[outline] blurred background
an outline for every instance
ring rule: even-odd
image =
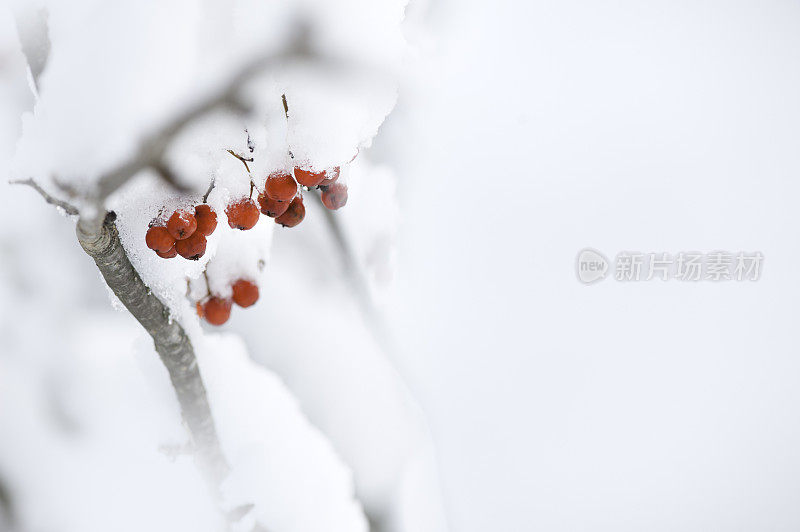
[[[261,303],[253,312],[235,315],[226,329],[241,336],[252,358],[282,378],[311,423],[322,431],[355,475],[356,490],[367,507],[391,514],[392,530],[552,530],[797,530],[800,526],[800,406],[797,319],[800,212],[795,207],[800,188],[800,4],[791,1],[749,2],[492,2],[433,0],[408,4],[404,32],[411,50],[403,65],[396,104],[367,153],[378,182],[396,201],[397,226],[391,237],[393,259],[376,303],[388,329],[386,345],[370,329],[319,212],[295,231],[275,233]],[[99,326],[118,343],[135,341],[138,325],[112,308],[98,274],[75,240],[72,226],[30,190],[3,182],[0,194],[0,352],[5,360],[0,378],[6,388],[23,372],[45,380],[78,372],[110,350],[96,334]],[[590,246],[613,258],[618,252],[759,251],[765,256],[761,278],[754,282],[603,281],[587,287],[576,280],[575,257]],[[0,478],[13,478],[24,494],[35,493],[13,462],[35,453],[41,432],[18,420],[29,391],[11,394],[0,405]],[[6,61],[3,73],[3,158],[12,157],[23,100]],[[69,486],[56,455],[45,459],[55,487]],[[71,382],[100,394],[112,392],[89,376],[73,374]],[[325,335],[308,334],[307,324],[325,322]],[[42,385],[69,403],[70,389]],[[365,210],[354,191],[347,209]],[[369,265],[370,255],[357,246],[358,259]],[[100,344],[87,356],[86,338]]]

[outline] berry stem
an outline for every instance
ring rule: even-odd
[[[215,187],[215,177],[212,177],[210,184],[207,190],[203,196],[202,199],[203,203],[207,203],[208,198],[210,194]]]
[[[243,163],[248,174],[251,172],[247,163],[249,162],[253,162],[255,160],[251,157],[247,158],[240,155],[236,153],[232,150],[231,149],[227,149],[226,151],[233,156],[239,160]]]
[[[292,153],[289,141],[289,131],[288,127],[289,121],[289,114],[288,116],[289,111],[287,99],[284,92],[281,97],[287,123],[286,138],[286,142],[288,154],[291,159],[295,159],[293,153]]]
[[[207,270],[204,270],[203,272],[203,276],[205,280],[207,288],[207,295],[210,296],[211,296],[210,286],[209,279],[207,274]]]

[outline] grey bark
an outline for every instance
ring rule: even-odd
[[[158,354],[167,370],[181,408],[183,419],[192,437],[199,466],[214,487],[218,487],[229,471],[229,467],[222,453],[206,392],[191,342],[180,324],[171,319],[168,308],[149,290],[131,263],[121,243],[115,221],[115,213],[108,213],[99,227],[89,224],[77,223],[77,234],[79,242],[88,255],[93,258],[107,284],[123,304],[152,337]]]

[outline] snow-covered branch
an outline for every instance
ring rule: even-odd
[[[159,129],[140,142],[139,148],[133,157],[100,177],[97,186],[97,202],[100,203],[140,172],[148,168],[160,169],[164,167],[163,160],[164,154],[171,141],[190,123],[218,109],[228,109],[244,115],[251,111],[251,106],[241,96],[240,91],[248,81],[270,69],[279,66],[289,60],[308,59],[314,57],[309,47],[308,38],[308,31],[301,26],[298,30],[296,39],[280,53],[259,56],[243,65],[220,89],[206,98],[202,99],[167,122]]]
[[[170,378],[180,404],[183,417],[192,437],[200,466],[213,486],[217,486],[228,472],[228,466],[220,447],[204,384],[201,377],[191,342],[180,324],[170,318],[168,309],[145,285],[129,260],[120,240],[113,213],[108,213],[98,231],[94,231],[90,225],[79,223],[77,227],[78,240],[83,248],[94,260],[109,287],[154,340],[156,350],[169,373]]]
[[[87,68],[77,77],[75,68],[96,63],[111,52],[93,53],[104,34],[65,44],[49,59],[45,81],[17,148],[14,172],[47,201],[77,218],[77,237],[83,249],[94,260],[109,288],[152,338],[157,352],[168,372],[195,455],[195,462],[218,497],[216,509],[239,529],[281,523],[272,510],[303,499],[309,488],[299,480],[297,492],[287,491],[304,474],[268,445],[275,430],[271,421],[254,424],[270,430],[243,441],[230,424],[242,413],[273,412],[276,396],[261,396],[252,412],[247,397],[236,410],[219,406],[238,401],[234,388],[220,385],[232,373],[229,348],[213,350],[214,335],[193,334],[194,318],[182,296],[211,324],[211,302],[249,308],[240,286],[257,288],[274,225],[243,223],[239,212],[228,207],[256,201],[253,192],[272,176],[288,176],[296,193],[295,172],[309,179],[335,168],[335,181],[351,154],[369,143],[395,101],[396,82],[383,68],[399,59],[404,44],[397,29],[403,10],[386,19],[387,30],[329,35],[316,30],[336,21],[324,11],[283,16],[279,25],[285,46],[263,36],[273,20],[266,16],[231,23],[239,29],[225,45],[215,44],[214,34],[183,19],[183,34],[162,26],[160,18],[147,16],[131,3],[130,13],[121,9],[118,19],[87,14],[90,19],[115,24],[118,32],[127,27],[127,16],[142,14],[140,32],[116,41],[116,77]],[[354,500],[351,481],[339,459],[326,446],[333,483],[320,492],[333,493],[338,501],[329,512],[321,506],[314,524],[298,524],[298,530],[315,530],[322,521],[333,530],[366,531],[363,506]],[[378,337],[385,342],[384,328],[376,313],[360,262],[341,225],[327,210],[342,207],[327,194],[323,208],[363,313]],[[281,475],[259,462],[251,466],[239,451],[257,441],[257,451],[292,472]],[[161,34],[166,42],[194,42],[183,36],[202,35],[197,47],[147,46],[136,38]],[[246,388],[269,374],[248,361],[234,380]],[[52,28],[106,27],[95,23],[78,26],[63,11],[52,11]],[[284,122],[277,112],[278,96],[288,90],[293,110],[282,96]],[[194,211],[191,224],[186,217],[170,222],[179,209]],[[74,79],[107,80],[109,86],[87,82],[74,89]],[[293,403],[287,403],[289,421],[303,416]],[[315,478],[325,473],[320,461],[309,474]],[[206,218],[201,232],[200,212],[215,216],[211,226]],[[225,353],[225,365],[212,365],[218,353]],[[201,288],[191,284],[201,273],[206,279]],[[346,188],[349,172],[346,168],[338,185]],[[179,255],[192,261],[159,262]],[[174,236],[174,224],[186,223],[179,236]],[[182,249],[189,240],[202,251]],[[210,11],[206,20],[212,28],[217,21]],[[146,246],[161,258],[142,255]],[[371,527],[377,530],[379,518],[371,514]],[[301,447],[291,453],[310,453],[311,447]],[[246,130],[248,143],[236,142]],[[308,27],[292,25],[297,20],[307,21]],[[302,205],[302,193],[290,202]],[[309,28],[315,28],[312,51]],[[222,223],[215,234],[218,214]]]

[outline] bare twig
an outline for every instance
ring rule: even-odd
[[[253,157],[246,158],[236,153],[232,150],[230,149],[225,150],[231,155],[243,163],[248,174],[250,173],[250,169],[247,163],[249,162],[253,162],[254,161]]]
[[[294,159],[294,156],[290,146],[289,145],[289,114],[288,116],[289,111],[287,99],[284,92],[281,96],[283,107],[285,112],[285,116],[287,124],[286,136],[287,152],[291,159]]]
[[[212,178],[212,179],[207,190],[203,196],[202,199],[203,203],[207,203],[208,198],[210,194],[215,187],[215,178]]]
[[[54,197],[47,192],[31,178],[21,180],[13,180],[8,182],[11,184],[17,184],[29,186],[39,193],[44,198],[47,203],[54,205],[64,210],[69,215],[78,215],[79,213],[78,209],[66,201],[60,200]]]
[[[131,263],[120,241],[113,213],[107,213],[98,231],[93,224],[77,223],[77,235],[81,246],[94,260],[109,287],[154,340],[155,348],[167,370],[181,407],[182,415],[193,440],[199,465],[211,484],[215,489],[228,473],[229,467],[222,453],[206,392],[191,342],[180,324],[170,319],[169,310],[147,287]]]
[[[255,148],[248,130],[246,129],[245,128],[245,132],[247,136],[247,146],[250,153],[254,153]]]

